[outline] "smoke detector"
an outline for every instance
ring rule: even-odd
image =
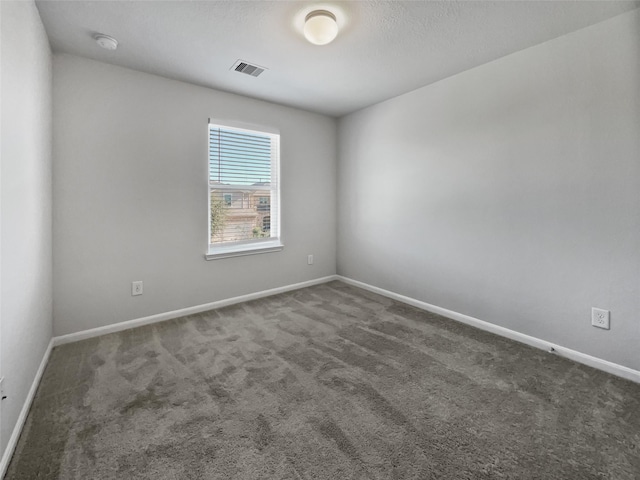
[[[110,36],[102,34],[95,34],[94,38],[97,44],[102,48],[113,51],[117,49],[118,43],[116,39]]]

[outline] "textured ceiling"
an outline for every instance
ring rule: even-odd
[[[378,0],[345,2],[249,1],[74,1],[40,0],[37,4],[54,52],[64,52],[188,82],[335,116],[339,116],[431,83],[506,55],[601,21],[639,6],[639,1],[382,1]],[[341,30],[337,40],[326,46],[314,46],[305,41],[301,33],[305,13],[316,8],[330,9],[337,15]],[[258,79],[229,69],[238,58],[269,68]],[[113,36],[121,43],[115,53],[100,49],[91,38],[97,32]]]

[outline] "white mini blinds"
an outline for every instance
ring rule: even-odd
[[[206,258],[213,258],[258,253],[282,249],[280,238],[279,157],[279,134],[218,124],[209,121],[209,252]]]

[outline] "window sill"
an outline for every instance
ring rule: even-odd
[[[240,245],[225,247],[210,248],[208,253],[204,255],[207,261],[234,257],[251,255],[275,252],[283,250],[284,245],[278,241],[271,241],[258,244]]]

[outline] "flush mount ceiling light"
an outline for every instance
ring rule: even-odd
[[[116,39],[107,35],[101,34],[95,34],[94,38],[98,45],[103,48],[109,50],[117,50],[118,43]]]
[[[335,39],[338,33],[338,27],[335,15],[327,10],[315,10],[306,15],[305,19],[304,32],[305,38],[311,43],[317,45],[326,45]]]

